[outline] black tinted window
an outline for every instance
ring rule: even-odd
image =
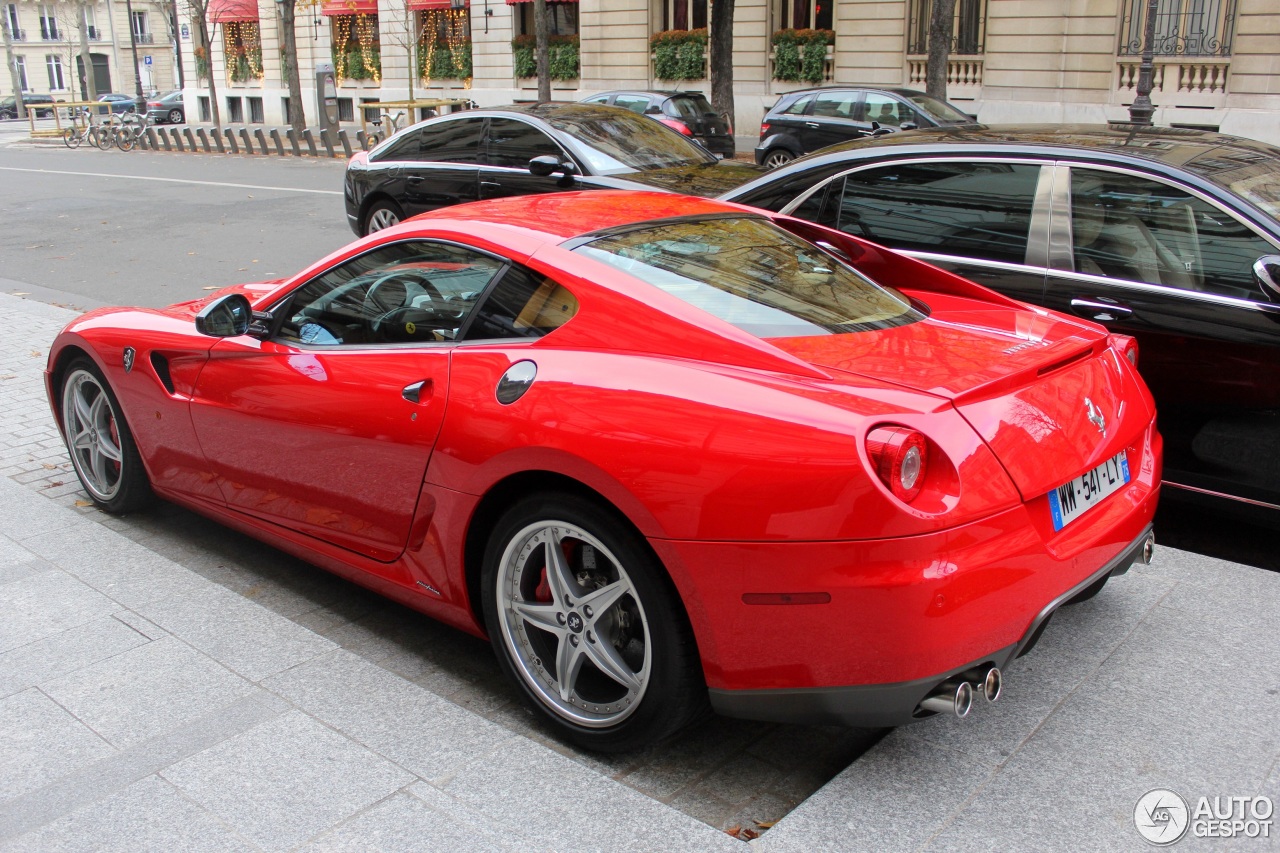
[[[1039,166],[990,162],[966,163],[922,161],[864,170],[847,175],[838,205],[838,229],[895,248],[1024,264]]]
[[[464,163],[477,163],[484,119],[478,118],[464,118],[430,125],[414,130],[410,130],[390,141],[388,145],[370,156],[370,161],[426,161]]]
[[[562,149],[542,131],[524,122],[511,119],[495,118],[490,120],[484,162],[489,165],[516,168],[527,168],[530,160],[536,156],[549,155],[564,158]]]

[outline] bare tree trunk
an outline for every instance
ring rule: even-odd
[[[734,107],[733,52],[733,30],[735,7],[735,0],[716,0],[712,5],[710,25],[710,56],[711,102],[713,110],[727,121],[732,131],[736,127]]]
[[[79,3],[77,10],[77,28],[79,32],[79,54],[84,73],[83,84],[83,99],[87,101],[95,100],[97,96],[95,71],[93,65],[88,42],[88,27],[86,17],[87,4]]]
[[[940,99],[947,99],[947,74],[951,41],[953,30],[953,19],[956,0],[932,0],[932,4],[928,40],[928,54],[926,70],[926,93]]]
[[[215,128],[221,129],[220,113],[217,95],[213,57],[213,48],[210,29],[207,19],[207,0],[192,0],[191,7],[196,14],[202,42],[206,52],[206,65],[208,76],[211,115]],[[216,23],[214,30],[216,32]]]
[[[176,0],[168,0],[166,11],[170,26],[171,38],[175,52],[177,80],[177,87],[182,90],[185,86],[180,27]]]
[[[280,15],[286,81],[289,93],[289,113],[287,118],[292,129],[299,137],[306,126],[305,113],[302,93],[295,27],[296,15],[296,0],[281,0],[278,4]]]
[[[0,24],[0,29],[3,33],[3,37],[6,61],[9,68],[12,86],[15,98],[15,117],[21,119],[26,118],[26,110],[22,95],[21,81],[17,70],[12,47],[12,35],[9,28],[7,17]]]
[[[548,103],[551,99],[549,56],[549,31],[546,0],[534,0],[535,31],[536,47],[536,63],[538,83],[538,103]]]

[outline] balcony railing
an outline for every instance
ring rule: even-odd
[[[1158,56],[1180,56],[1227,57],[1231,55],[1237,0],[1201,0],[1195,3],[1178,3],[1160,2],[1155,18],[1154,53]],[[1143,51],[1146,0],[1125,0],[1118,56],[1140,56]]]
[[[137,44],[154,44],[154,34],[149,32],[145,33],[134,33],[134,39]]]
[[[949,94],[954,97],[957,89],[979,89],[982,85],[984,58],[981,54],[968,56],[951,56],[948,61],[947,70],[947,85]],[[927,56],[909,56],[908,61],[908,85],[922,90],[926,87],[927,67]]]
[[[1152,91],[1153,98],[1159,95],[1224,95],[1226,91],[1230,61],[1226,59],[1207,59],[1199,60],[1187,59],[1168,61],[1158,58],[1153,68]],[[1122,60],[1119,64],[1118,89],[1122,92],[1136,91],[1140,62]]]
[[[41,39],[44,41],[61,41],[61,35],[55,23],[50,22],[49,24],[42,23],[41,30]]]
[[[27,41],[27,35],[25,30],[21,29],[10,29],[10,37],[13,42],[23,42]]]

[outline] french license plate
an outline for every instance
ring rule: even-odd
[[[1048,495],[1055,532],[1060,530],[1129,482],[1130,476],[1126,453],[1123,451],[1097,467],[1051,491]]]

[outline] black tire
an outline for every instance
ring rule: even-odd
[[[1110,576],[1108,574],[1095,581],[1071,599],[1064,603],[1068,606],[1078,604],[1089,600],[1097,595],[1105,586]]]
[[[63,133],[63,139],[64,143],[68,148],[73,149],[78,148],[82,139],[80,134],[75,127],[65,129]]]
[[[707,695],[696,645],[683,605],[661,564],[637,531],[613,510],[577,495],[533,493],[510,508],[497,522],[485,552],[481,584],[485,624],[502,669],[516,683],[526,703],[566,739],[583,748],[607,752],[621,752],[648,746],[669,737],[708,712]]]
[[[795,159],[795,155],[790,150],[780,147],[776,147],[768,151],[763,160],[763,165],[769,169],[777,168]]]
[[[135,145],[136,137],[130,128],[125,128],[117,132],[115,141],[118,148],[122,151],[130,151]]]
[[[364,236],[393,226],[404,220],[404,213],[397,203],[389,199],[383,198],[373,203],[365,214],[362,232]]]
[[[167,122],[173,124],[180,124],[184,123],[184,115],[182,109],[174,108],[169,110],[166,116]]]
[[[95,125],[90,127],[86,133],[87,140],[91,146],[98,149],[102,149],[102,134],[99,128]]]
[[[96,505],[109,513],[122,514],[141,509],[150,503],[153,497],[146,471],[117,399],[98,367],[89,358],[74,359],[65,369],[59,390],[59,411],[60,427],[78,477],[87,494]]]

